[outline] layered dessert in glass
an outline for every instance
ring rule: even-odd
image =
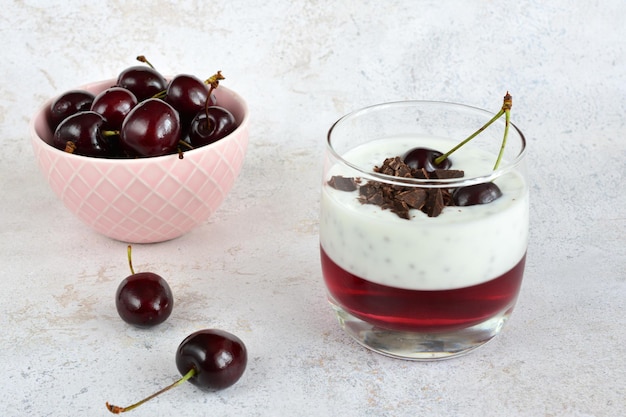
[[[498,169],[494,168],[503,132],[492,125],[494,132],[475,139],[449,156],[450,168],[399,177],[382,172],[381,167],[394,159],[400,163],[412,149],[428,149],[439,154],[452,148],[493,114],[470,107],[447,103],[416,101],[384,104],[363,109],[342,118],[330,129],[321,195],[320,228],[321,265],[329,298],[344,329],[362,345],[386,355],[410,359],[441,359],[465,353],[483,344],[499,333],[514,307],[522,282],[528,237],[528,187],[524,170],[525,141],[520,131],[514,127],[508,141],[508,150]],[[457,190],[477,188],[488,183],[500,192],[492,201],[469,205],[457,205],[453,197]],[[395,193],[397,201],[385,201],[380,195]],[[430,207],[435,194],[439,196],[439,207]],[[372,189],[381,190],[378,196],[371,197]]]

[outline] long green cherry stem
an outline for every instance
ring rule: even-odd
[[[135,273],[132,262],[132,254],[131,256],[132,249],[131,245],[128,245],[127,250],[127,256],[130,269],[131,273],[132,274],[134,275]]]
[[[454,152],[463,146],[483,131],[502,116],[504,113],[505,117],[505,128],[502,142],[499,154],[495,163],[494,170],[498,167],[503,155],[509,128],[510,120],[510,110],[512,106],[512,96],[507,92],[505,96],[504,95],[503,105],[500,111],[495,115],[486,123],[468,137],[448,151],[435,159],[433,164],[438,165],[450,156]]]
[[[196,374],[196,370],[192,368],[181,378],[170,385],[141,400],[129,406],[125,407],[121,407],[107,403],[106,404],[107,409],[112,413],[119,414],[123,412],[130,411],[138,407],[144,403],[169,390],[187,381],[192,378]]]
[[[503,110],[505,114],[505,127],[502,141],[500,151],[493,169],[494,171],[498,168],[502,158],[506,144],[509,129],[510,121],[510,110],[512,106],[512,98],[507,91],[507,93],[504,98],[503,106],[501,111]]]

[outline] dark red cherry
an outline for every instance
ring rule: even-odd
[[[185,338],[178,348],[176,355],[176,364],[179,371],[183,376],[194,368],[196,374],[188,380],[195,385],[208,390],[217,390],[226,388],[236,383],[244,373],[247,363],[247,350],[243,342],[236,336],[225,331],[213,329],[204,329],[196,332]]]
[[[165,280],[160,276],[151,272],[140,272],[129,276],[120,283],[116,292],[116,308],[121,318],[128,323],[140,327],[150,327],[164,322],[170,315],[173,309],[173,297],[171,289]]]
[[[423,148],[415,148],[406,152],[402,158],[409,167],[413,169],[420,170],[423,168],[428,172],[432,172],[438,169],[449,169],[452,165],[449,158],[444,159],[440,164],[435,164],[434,160],[443,154],[442,153],[433,149]]]
[[[493,182],[488,182],[462,187],[455,190],[452,195],[455,206],[468,206],[482,204],[487,204],[502,196],[502,193],[499,187]]]
[[[96,157],[108,157],[112,156],[112,147],[109,140],[105,136],[105,131],[102,129],[106,121],[103,116],[95,112],[89,111],[83,111],[71,115],[60,123],[54,133],[53,140],[53,146],[67,152],[85,156]]]
[[[72,90],[62,94],[54,100],[46,110],[46,118],[51,131],[54,132],[59,124],[65,119],[70,116],[81,111],[89,111],[95,96],[90,92],[82,90]]]
[[[167,282],[160,276],[151,272],[145,272],[135,273],[132,263],[132,247],[128,244],[127,251],[128,263],[131,271],[131,275],[125,278],[119,285],[116,292],[115,302],[118,313],[125,322],[141,327],[150,327],[164,322],[170,315],[173,309],[174,302],[172,292]]]
[[[165,96],[165,101],[167,102],[179,112],[183,124],[187,124],[199,112],[205,108],[209,92],[208,86],[201,80],[193,75],[179,74],[172,79],[168,85]],[[215,96],[211,95],[209,106],[215,104]]]
[[[187,381],[206,390],[213,391],[226,388],[237,382],[244,373],[247,363],[247,350],[242,340],[229,332],[213,329],[204,329],[187,336],[180,344],[175,355],[176,364],[179,371],[183,376],[175,382],[139,401],[131,405],[124,407],[117,406],[106,402],[106,408],[112,413],[117,414],[133,410],[150,400],[178,386]]]
[[[194,148],[206,145],[215,142],[229,134],[236,129],[237,125],[233,114],[225,108],[218,106],[210,106],[205,111],[203,110],[197,114],[191,122],[187,136],[186,141]]]
[[[163,75],[153,68],[149,66],[136,65],[128,68],[122,71],[118,76],[116,86],[128,89],[133,93],[140,102],[157,94],[165,90],[167,86],[167,81]]]
[[[177,112],[172,106],[160,99],[147,99],[134,107],[125,118],[120,131],[120,142],[123,149],[130,154],[134,154],[138,156],[159,156],[175,152],[178,143],[181,139],[181,129],[179,116]]]
[[[120,130],[123,120],[130,111],[138,102],[137,98],[130,90],[120,87],[111,87],[101,92],[95,97],[91,106],[91,110],[96,112],[104,116],[106,120],[106,128],[113,130]]]

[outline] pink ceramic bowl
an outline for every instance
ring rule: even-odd
[[[150,243],[164,241],[179,237],[205,221],[217,210],[232,187],[242,167],[248,142],[249,114],[245,101],[233,91],[221,86],[214,91],[220,105],[231,111],[239,124],[238,128],[225,138],[209,145],[185,152],[183,160],[176,155],[134,159],[110,159],[87,157],[63,152],[50,145],[52,136],[44,115],[44,108],[50,105],[51,99],[33,117],[30,126],[32,144],[38,165],[55,193],[69,210],[85,223],[96,231],[111,238],[130,243]],[[116,80],[106,80],[79,87],[97,94],[115,84]]]

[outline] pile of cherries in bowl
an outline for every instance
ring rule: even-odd
[[[237,125],[234,115],[219,103],[213,92],[224,78],[219,71],[204,81],[193,75],[179,74],[169,80],[155,69],[142,55],[136,59],[146,64],[128,67],[120,73],[115,84],[97,94],[84,90],[69,90],[52,101],[45,114],[52,136],[52,146],[67,152],[90,157],[123,158],[153,157],[177,153],[182,157],[184,151],[194,149],[214,142],[226,136],[236,129]]]
[[[46,101],[34,114],[30,123],[31,142],[37,164],[52,190],[68,209],[93,230],[110,238],[129,243],[155,243],[177,238],[205,222],[220,206],[232,188],[242,168],[248,144],[250,117],[246,101],[241,95],[219,83],[224,79],[220,71],[204,81],[194,76],[180,73],[175,76],[164,76],[140,56],[141,64],[126,67],[113,78],[95,81],[72,88]]]

